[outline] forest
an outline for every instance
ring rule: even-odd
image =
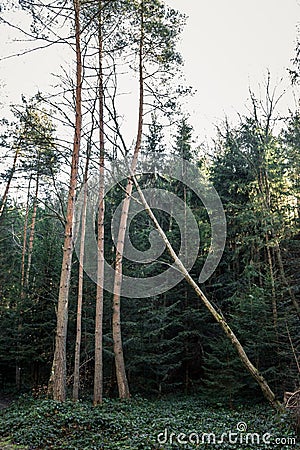
[[[1,24],[20,33],[34,46],[21,53],[44,52],[49,46],[61,46],[69,65],[59,69],[51,92],[36,92],[14,105],[0,123],[0,449],[131,449],[167,450],[176,448],[299,449],[300,407],[300,109],[291,105],[283,118],[279,106],[285,94],[267,70],[260,92],[250,87],[246,111],[237,114],[234,122],[225,117],[217,126],[212,140],[199,143],[184,105],[195,93],[184,81],[184,56],[177,49],[187,18],[161,0],[18,0],[1,2]],[[297,43],[289,71],[290,85],[297,91],[300,74],[300,47]],[[5,15],[11,8],[31,18],[28,30]]]

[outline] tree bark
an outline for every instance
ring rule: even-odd
[[[30,228],[30,232],[28,248],[28,252],[27,267],[26,272],[25,287],[28,288],[29,284],[29,279],[30,275],[31,265],[33,249],[35,230],[36,219],[37,213],[38,195],[39,187],[39,174],[37,173],[36,183],[36,187],[35,191],[33,209],[32,218]]]
[[[266,235],[266,247],[267,257],[269,268],[270,279],[271,283],[272,305],[273,320],[274,328],[277,337],[278,339],[278,314],[276,296],[275,282],[273,264],[270,246],[269,245],[269,240],[267,232]]]
[[[22,257],[21,260],[21,276],[20,297],[17,301],[18,324],[17,329],[17,337],[16,344],[17,354],[15,366],[16,382],[16,387],[19,392],[21,385],[21,373],[19,353],[19,347],[21,338],[22,324],[22,305],[26,295],[25,286],[25,268],[26,264],[27,244],[28,219],[29,217],[30,193],[31,187],[32,175],[31,173],[29,180],[27,192],[26,209],[24,222],[23,235]]]
[[[32,175],[30,175],[28,186],[27,195],[26,209],[25,216],[23,234],[22,258],[21,263],[21,290],[20,295],[21,299],[24,299],[25,295],[25,264],[27,249],[27,238],[28,222],[29,210],[30,194]]]
[[[97,255],[97,280],[96,303],[95,330],[95,354],[94,377],[94,395],[93,402],[94,406],[102,403],[103,397],[103,310],[103,297],[104,275],[104,218],[105,208],[104,197],[105,193],[104,174],[105,167],[104,136],[104,98],[103,75],[103,51],[102,18],[102,1],[99,0],[99,22],[98,26],[99,62],[99,137],[100,149],[99,172],[99,189],[98,212],[98,220],[97,225],[98,231],[97,246],[98,244]]]
[[[88,175],[90,155],[90,143],[88,143],[88,148],[87,152],[85,169],[84,176],[84,183],[83,204],[81,218],[81,236],[80,241],[79,264],[78,287],[77,305],[76,336],[75,348],[74,363],[73,393],[73,401],[78,401],[79,395],[80,373],[80,356],[81,346],[82,324],[82,312],[83,290],[84,271],[83,268],[84,260],[85,244],[86,222],[87,201],[88,191]]]
[[[57,311],[57,325],[54,356],[52,370],[53,372],[49,380],[53,380],[53,399],[60,401],[65,401],[66,395],[66,347],[68,316],[68,302],[72,260],[73,246],[73,222],[75,199],[75,192],[77,184],[79,155],[80,149],[82,114],[81,96],[82,92],[82,61],[80,35],[80,0],[73,0],[75,23],[76,59],[76,102],[75,127],[73,147],[71,171],[68,196],[63,255]]]
[[[126,195],[123,204],[116,247],[115,270],[113,306],[113,336],[116,373],[119,395],[121,399],[130,397],[130,393],[125,368],[121,328],[121,297],[122,275],[122,267],[124,247],[124,242],[127,225],[130,203],[133,186],[133,180],[129,177],[126,189]],[[136,169],[142,138],[143,122],[144,90],[143,67],[144,22],[143,13],[143,2],[141,2],[141,24],[139,48],[139,103],[138,128],[136,142],[131,167],[131,173],[134,174]]]

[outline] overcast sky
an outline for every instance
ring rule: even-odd
[[[185,62],[185,72],[188,84],[197,90],[195,97],[187,105],[196,134],[203,140],[206,135],[211,136],[213,132],[213,124],[227,115],[232,119],[237,111],[243,113],[249,86],[258,94],[258,84],[263,82],[269,68],[275,85],[283,76],[282,89],[289,85],[287,70],[291,65],[290,61],[294,54],[297,31],[297,23],[300,18],[299,0],[166,0],[167,4],[189,15],[180,46]],[[65,60],[60,47],[59,51],[54,49],[0,62],[0,82],[1,90],[0,101],[3,105],[20,101],[21,94],[33,95],[38,89],[45,92],[53,81],[50,74],[57,71],[58,67]],[[21,44],[8,44],[15,33],[0,25],[1,53],[9,54]],[[295,100],[290,92],[281,103],[282,110],[295,107]],[[9,18],[16,19],[18,13],[12,12]]]
[[[289,86],[287,68],[291,67],[291,58],[293,58],[297,33],[297,24],[300,20],[300,2],[296,0],[167,0],[167,4],[176,8],[188,15],[187,26],[183,34],[182,42],[180,47],[185,60],[185,71],[188,83],[197,89],[197,93],[189,105],[189,109],[192,114],[193,123],[198,135],[203,136],[206,130],[211,135],[212,131],[211,124],[223,118],[225,114],[232,118],[236,117],[235,111],[242,112],[247,99],[249,86],[258,94],[259,90],[259,83],[263,83],[269,68],[274,85],[283,77],[282,89]],[[295,103],[291,91],[281,103],[281,108],[293,107]]]

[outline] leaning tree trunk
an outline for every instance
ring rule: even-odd
[[[181,272],[188,283],[193,289],[197,295],[223,330],[235,348],[241,361],[251,375],[259,385],[266,399],[270,402],[272,406],[278,410],[283,411],[284,409],[283,405],[277,400],[275,395],[262,375],[249,359],[243,347],[234,333],[225,320],[216,310],[199,287],[194,281],[177,255],[170,243],[162,228],[160,226],[156,218],[146,200],[134,174],[131,174],[140,197],[141,201],[144,206],[146,211],[152,220],[161,237],[165,244],[167,249],[179,271]]]
[[[105,164],[104,139],[104,98],[103,75],[103,46],[102,23],[102,1],[99,1],[99,24],[98,33],[99,55],[99,137],[100,149],[99,172],[99,189],[98,212],[98,235],[97,242],[98,246],[97,253],[97,279],[96,302],[95,333],[95,352],[94,375],[94,393],[93,402],[94,406],[102,403],[103,395],[103,308],[103,297],[104,275],[104,210],[105,206],[104,199],[105,192],[104,175]]]
[[[125,368],[121,330],[121,301],[122,273],[122,267],[124,246],[124,242],[127,225],[130,202],[133,186],[133,181],[130,176],[126,188],[126,195],[123,204],[116,247],[115,270],[113,306],[113,336],[116,373],[119,395],[120,398],[130,398],[130,393]],[[141,4],[141,31],[139,47],[139,103],[138,126],[137,136],[133,158],[131,165],[131,174],[135,173],[139,153],[141,145],[143,125],[144,86],[143,73],[143,58],[144,30],[143,7]]]
[[[80,35],[80,0],[73,0],[75,20],[76,58],[76,102],[75,127],[72,158],[71,171],[68,196],[63,255],[57,311],[57,325],[54,356],[51,376],[49,381],[51,390],[53,390],[53,399],[60,401],[65,401],[66,395],[66,347],[68,316],[68,304],[70,280],[73,249],[73,238],[72,240],[75,202],[75,194],[77,183],[81,134],[82,114],[82,61]]]

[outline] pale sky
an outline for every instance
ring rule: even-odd
[[[237,112],[244,112],[244,106],[247,99],[249,86],[258,93],[258,85],[263,82],[269,68],[274,85],[283,77],[282,90],[290,85],[286,68],[291,67],[290,59],[293,58],[297,32],[296,26],[300,18],[299,0],[166,0],[167,4],[185,13],[189,16],[180,47],[184,60],[187,83],[197,91],[193,99],[188,102],[187,106],[195,132],[201,140],[213,134],[213,124],[224,118],[225,114],[234,120]],[[22,93],[28,96],[35,94],[37,90],[46,91],[54,81],[50,72],[56,72],[60,64],[65,60],[60,48],[52,49],[0,62],[0,101],[2,108],[11,103],[19,102]],[[9,40],[13,37],[15,33],[0,25],[0,38],[2,43],[1,54],[10,54],[21,44],[9,44]],[[280,104],[284,113],[288,107],[295,108],[295,101],[290,88],[289,93]],[[11,12],[10,19],[14,21],[19,13]]]
[[[192,115],[193,124],[196,132],[202,138],[206,131],[210,136],[213,132],[211,124],[223,118],[225,114],[234,120],[237,111],[242,113],[247,99],[249,86],[258,94],[259,90],[259,83],[263,82],[269,68],[274,85],[283,77],[282,89],[289,87],[289,78],[286,69],[291,67],[290,59],[296,55],[294,51],[297,33],[297,25],[300,21],[300,1],[294,0],[166,0],[167,4],[183,12],[189,16],[180,48],[185,61],[185,71],[188,83],[197,89],[197,93],[189,104],[189,111]],[[291,91],[281,103],[281,107],[285,111],[287,107],[294,108],[294,98]]]

